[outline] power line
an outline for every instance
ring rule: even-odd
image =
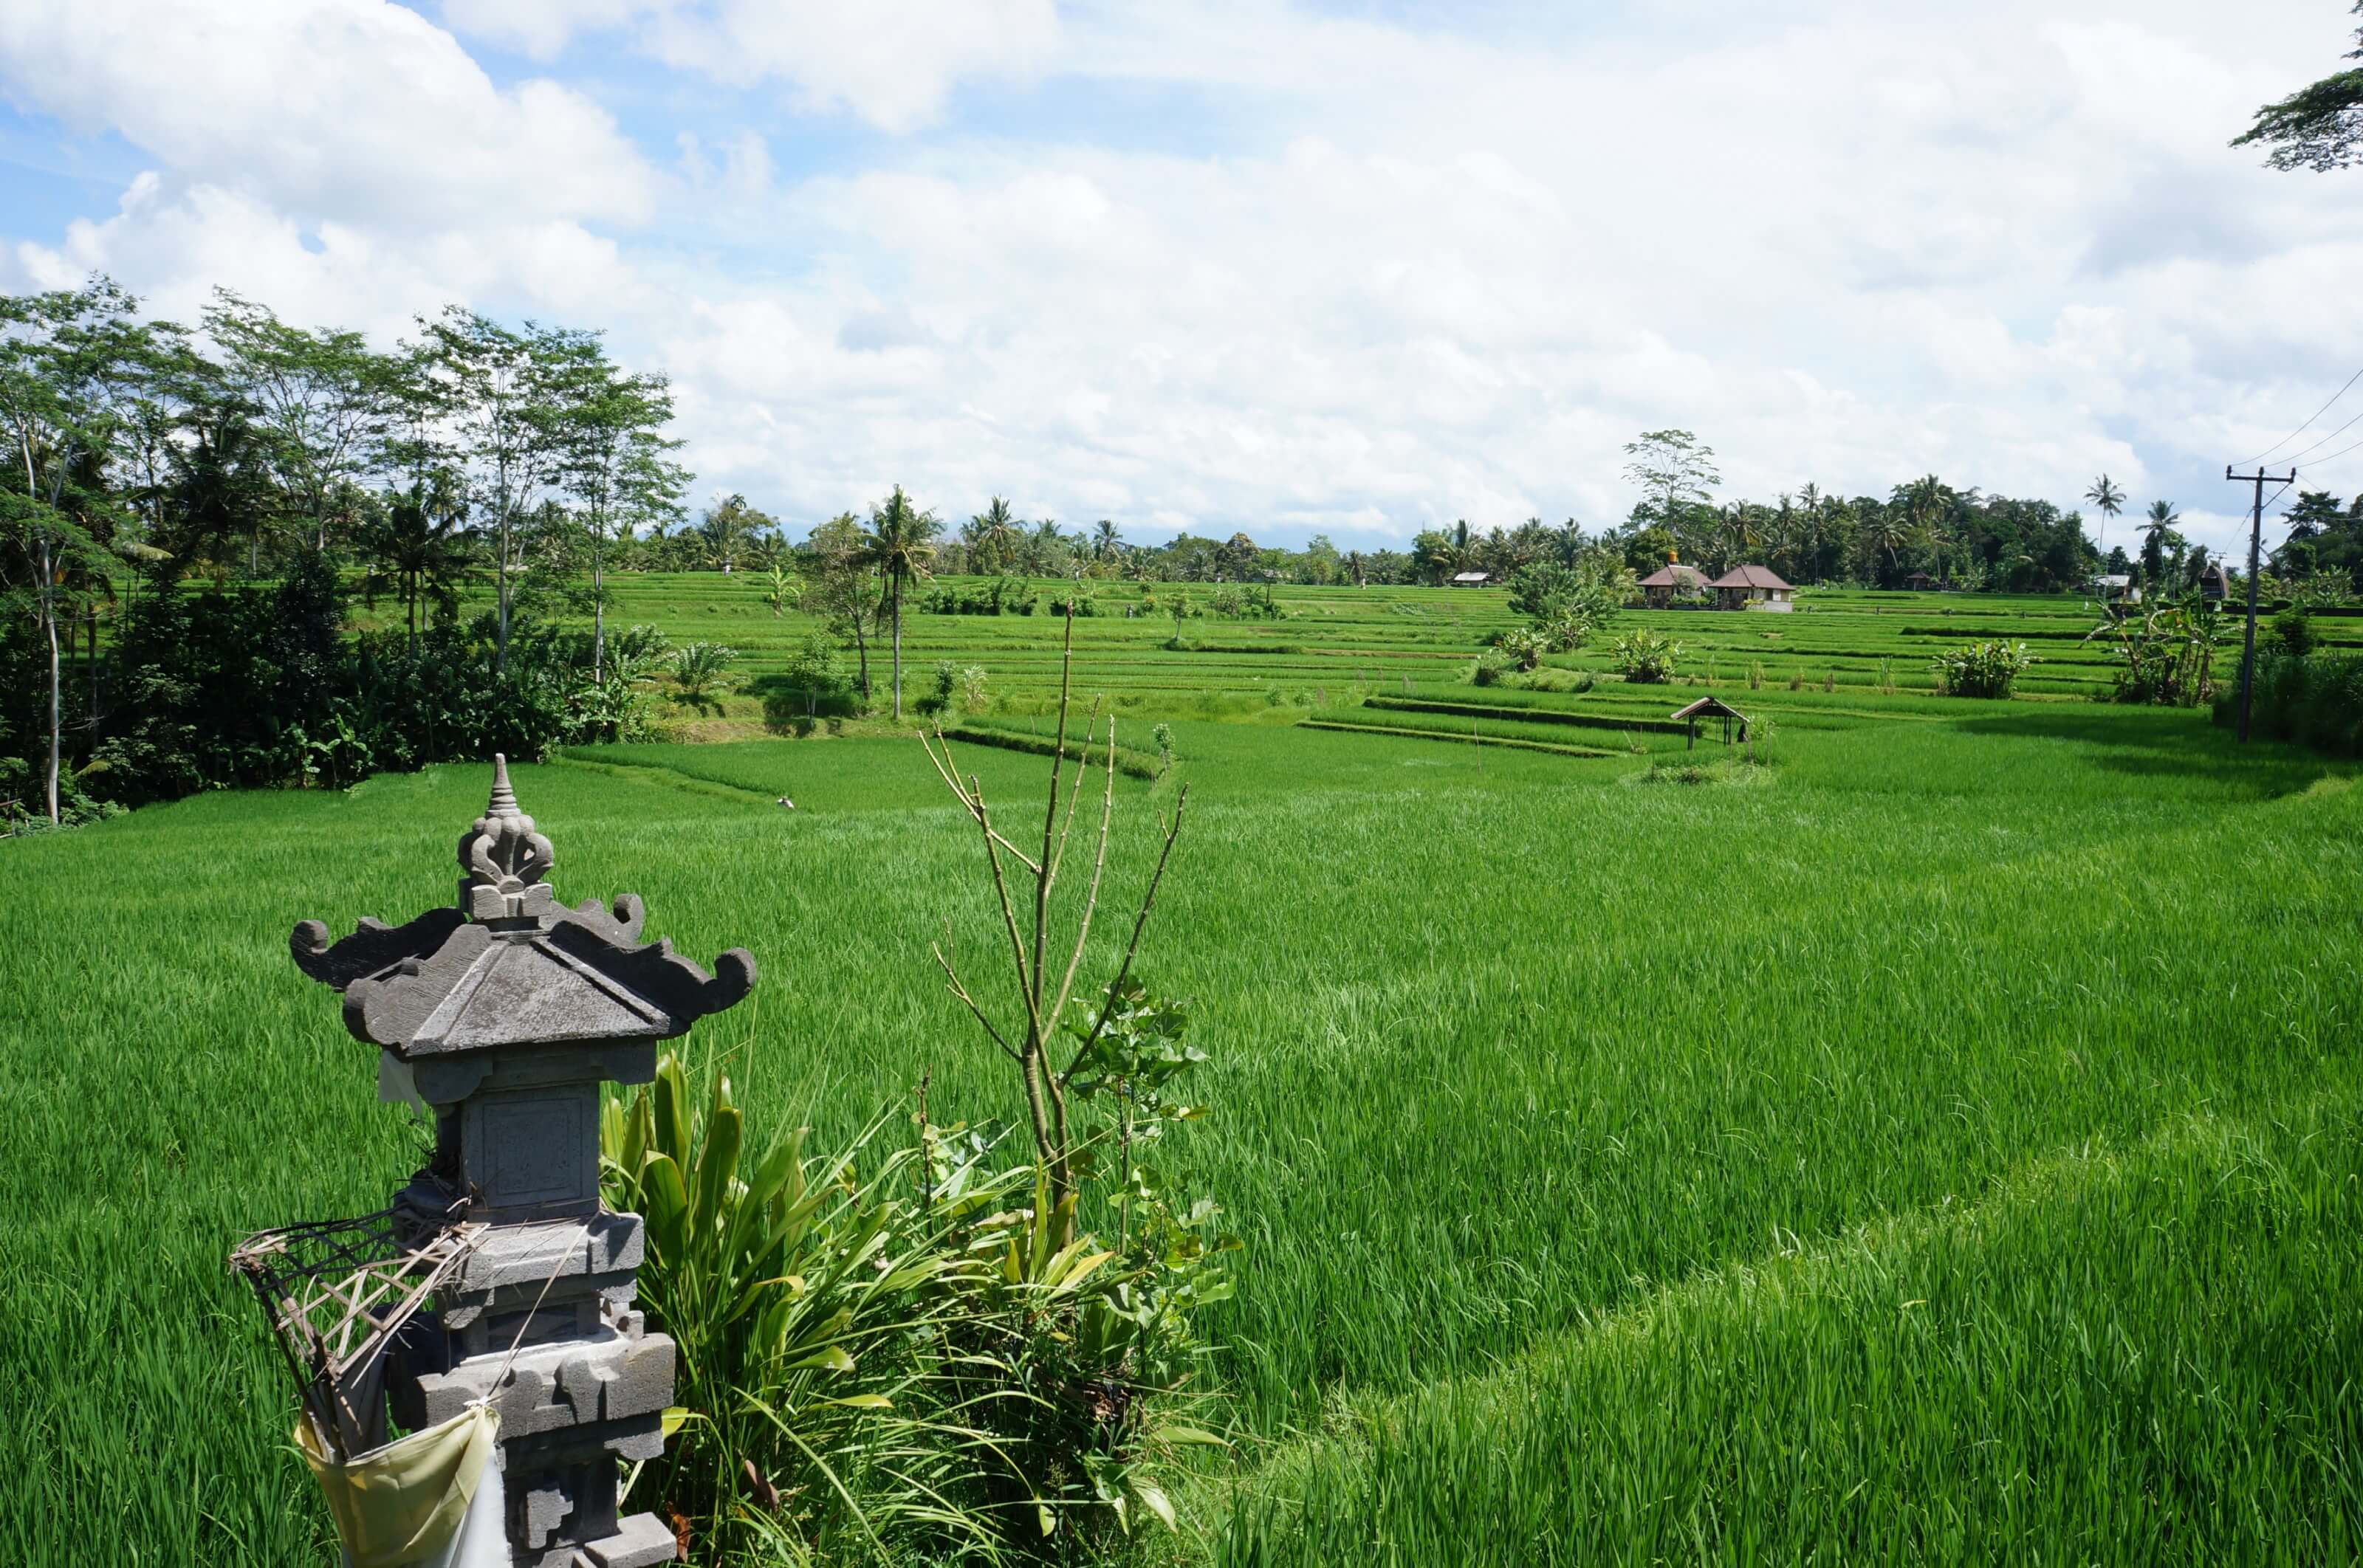
[[[2308,463],[2307,467],[2318,468],[2349,453],[2363,448],[2363,442],[2357,442],[2322,458],[2314,459]]]
[[[2285,462],[2294,463],[2349,429],[2358,423],[2363,423],[2363,414],[2358,414],[2316,440],[2307,447],[2281,459]]]
[[[2321,408],[2281,438],[2247,461],[2256,464],[2301,434],[2332,407],[2359,381],[2363,381],[2363,370],[2358,370]]]

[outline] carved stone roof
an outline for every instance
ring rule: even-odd
[[[594,900],[571,910],[559,905],[542,879],[555,860],[549,843],[517,806],[503,757],[496,756],[490,804],[459,844],[460,906],[432,910],[396,928],[365,918],[352,934],[332,944],[321,922],[301,922],[290,935],[291,953],[305,974],[343,992],[346,1026],[357,1037],[409,1057],[569,1041],[669,1038],[682,1033],[700,1017],[727,1009],[747,995],[756,977],[752,958],[741,948],[721,954],[712,977],[663,943],[639,944],[644,911],[637,895],[623,895],[605,909]]]

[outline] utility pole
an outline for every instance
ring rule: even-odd
[[[2253,475],[2239,476],[2227,465],[2226,480],[2253,484],[2251,536],[2247,558],[2245,626],[2238,700],[2237,740],[2244,745],[2249,740],[2258,603],[2263,484],[2273,481],[2285,488],[2295,481],[2294,468],[2282,479],[2275,480],[2259,467]]]

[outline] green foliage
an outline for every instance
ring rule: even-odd
[[[1510,667],[1521,670],[1532,670],[1539,667],[1550,646],[1543,635],[1522,627],[1512,627],[1498,635],[1493,648]]]
[[[2252,695],[2251,732],[2269,738],[2297,743],[2334,756],[2363,757],[2363,655],[2322,653],[2302,657],[2280,654],[2269,656],[2260,650]],[[2230,728],[2237,723],[2236,681],[2227,683],[2215,696],[2213,717],[2217,724]]]
[[[935,717],[955,710],[960,687],[960,670],[951,660],[939,660],[935,667],[928,688],[915,698],[915,710],[923,716]]]
[[[710,703],[736,684],[727,673],[738,657],[737,650],[725,645],[703,640],[687,643],[671,651],[666,668],[674,684],[672,700],[686,705],[702,707]]]
[[[655,739],[655,726],[649,717],[646,700],[649,685],[661,666],[666,652],[664,637],[652,626],[638,624],[607,638],[604,659],[588,682],[576,693],[575,739],[605,742],[638,742]]]
[[[802,603],[803,587],[784,566],[774,564],[769,569],[763,580],[762,598],[775,619],[782,617],[790,609]]]
[[[2267,648],[2279,657],[2302,659],[2315,651],[2321,643],[2311,616],[2304,606],[2293,606],[2273,616],[2269,625]]]
[[[1616,638],[1610,650],[1615,666],[1628,682],[1644,684],[1662,682],[1675,678],[1682,654],[1682,645],[1647,628],[1637,628]]]
[[[1514,613],[1526,616],[1548,652],[1568,653],[1583,646],[1593,632],[1614,622],[1624,602],[1636,591],[1630,570],[1594,552],[1572,565],[1550,559],[1523,567],[1510,580],[1509,607]]]
[[[1968,643],[1940,654],[1929,664],[1940,692],[1958,697],[2001,699],[2010,697],[2019,677],[2037,661],[2024,644],[1999,640]],[[1792,690],[1803,688],[1802,668],[1792,679]]]
[[[793,1541],[799,1557],[882,1547],[889,1538],[943,1537],[983,1545],[984,1527],[948,1501],[974,1471],[970,1434],[943,1406],[931,1344],[942,1343],[971,1306],[967,1292],[982,1273],[954,1239],[961,1216],[991,1207],[1010,1180],[981,1177],[971,1159],[923,1173],[920,1150],[893,1151],[860,1168],[881,1128],[875,1124],[831,1160],[806,1156],[804,1133],[751,1138],[728,1081],[716,1070],[700,1103],[679,1058],[666,1055],[651,1084],[603,1110],[603,1197],[609,1208],[642,1214],[649,1240],[637,1297],[656,1329],[674,1338],[678,1357],[675,1396],[682,1414],[644,1500],[691,1522],[702,1555],[723,1562],[767,1542]]]
[[[2230,635],[2231,622],[2218,602],[2205,599],[2194,591],[2178,601],[2147,602],[2121,616],[2107,617],[2087,635],[2117,656],[2113,700],[2125,702],[2189,707],[2208,702],[2215,693],[2213,665],[2217,651]]]
[[[2251,127],[2232,140],[2231,146],[2268,146],[2267,166],[2277,170],[2325,171],[2346,167],[2357,160],[2358,142],[2363,142],[2363,70],[2338,71],[2258,110]],[[2348,52],[2347,59],[2363,59],[2363,47]],[[2358,44],[2363,44],[2363,31],[2357,31]]]

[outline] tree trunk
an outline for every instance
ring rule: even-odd
[[[94,601],[89,615],[87,642],[89,698],[86,723],[89,743],[84,755],[85,762],[94,751],[99,718],[99,645],[97,611]]]
[[[510,618],[509,559],[510,539],[508,510],[504,503],[498,526],[496,675],[505,678],[506,649],[509,638]]]
[[[46,780],[46,810],[53,826],[61,823],[60,798],[60,771],[61,712],[61,665],[55,618],[53,574],[49,543],[45,537],[39,544],[38,568],[39,574],[38,612],[47,640],[49,680],[49,744]]]
[[[594,534],[594,684],[604,679],[604,589],[603,560],[599,535]]]
[[[901,668],[901,632],[899,580],[893,580],[890,586],[890,612],[892,622],[893,716],[896,723],[900,723],[903,718]]]

